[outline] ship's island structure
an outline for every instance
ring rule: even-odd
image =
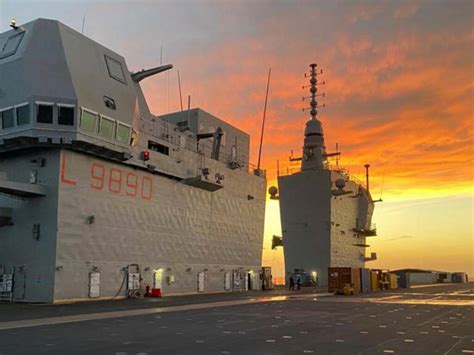
[[[39,19],[0,34],[0,274],[2,278],[1,296],[17,301],[48,302],[77,299],[122,297],[157,290],[164,294],[236,291],[261,288],[262,256],[266,180],[263,172],[249,167],[249,134],[198,108],[157,117],[150,112],[140,85],[141,80],[169,69],[171,64],[131,74],[122,56],[57,21]],[[286,179],[281,179],[284,202],[287,198]],[[328,180],[329,172],[319,171],[311,173]],[[309,159],[305,166],[317,166]],[[362,197],[350,201],[357,203]]]
[[[282,237],[274,237],[272,247],[283,246],[287,283],[290,275],[305,275],[310,278],[311,284],[328,285],[328,267],[364,268],[366,261],[376,260],[376,253],[371,253],[370,257],[366,257],[366,238],[377,234],[372,222],[372,216],[374,209],[374,202],[368,189],[368,165],[365,166],[367,174],[366,186],[350,177],[346,170],[329,164],[329,157],[339,156],[340,152],[327,154],[321,120],[317,120],[318,96],[318,77],[322,72],[317,70],[317,64],[311,64],[309,73],[310,109],[311,118],[307,121],[304,133],[303,157],[291,159],[301,161],[301,167],[296,173],[278,174],[278,188],[270,187],[269,192],[272,198],[279,200],[282,231]]]

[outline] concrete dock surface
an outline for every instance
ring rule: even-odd
[[[165,297],[161,299],[102,301],[55,305],[0,303],[0,354],[110,354],[115,355],[150,354],[474,354],[474,283],[417,286],[409,289],[400,289],[347,296],[334,296],[326,293],[324,288],[305,288],[299,292],[277,289],[272,291]]]

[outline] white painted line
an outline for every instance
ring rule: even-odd
[[[404,339],[404,342],[408,343],[412,343],[415,341],[412,339]]]
[[[387,349],[382,351],[385,353],[394,353],[394,350],[393,350],[392,350]]]
[[[266,340],[267,343],[275,343],[275,340],[271,339]]]
[[[360,334],[368,334],[368,332],[366,331],[360,331]]]

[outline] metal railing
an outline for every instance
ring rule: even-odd
[[[176,147],[180,147],[199,154],[204,155],[212,151],[212,142],[210,141],[202,140],[198,142],[196,136],[191,132],[184,134],[180,132],[176,125],[159,119],[151,120],[141,119],[140,124],[141,131],[175,146]],[[234,157],[222,150],[219,155],[219,160],[229,166],[238,166],[239,169],[244,169],[245,171],[254,173],[257,169],[257,166],[247,161],[246,154],[238,154]],[[260,168],[260,175],[265,177],[266,171]]]

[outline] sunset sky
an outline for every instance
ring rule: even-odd
[[[368,239],[369,253],[375,251],[379,259],[366,266],[392,269],[406,267],[468,272],[474,277],[473,142],[473,97],[474,59],[473,2],[469,0],[431,1],[274,1],[40,1],[0,0],[0,32],[7,30],[10,19],[15,16],[19,25],[39,17],[56,19],[80,31],[85,16],[84,34],[123,55],[133,71],[160,65],[160,47],[164,63],[172,63],[176,68],[167,74],[144,81],[143,85],[151,110],[156,114],[180,110],[176,71],[180,71],[183,95],[191,95],[191,106],[199,107],[247,131],[251,136],[252,161],[256,163],[267,73],[270,66],[272,71],[263,154],[263,167],[267,170],[268,186],[276,184],[276,160],[285,171],[290,151],[299,156],[302,144],[304,125],[309,116],[301,110],[304,106],[301,97],[307,94],[300,86],[308,84],[303,76],[310,63],[315,62],[324,70],[326,108],[320,110],[319,118],[324,126],[327,149],[333,151],[337,142],[343,155],[340,164],[362,180],[364,163],[371,163],[371,190],[374,198],[382,198],[383,202],[377,204],[374,218],[379,236]],[[277,276],[283,275],[281,250],[271,251],[269,244],[272,234],[281,235],[278,202],[268,200],[263,264],[272,265]]]

